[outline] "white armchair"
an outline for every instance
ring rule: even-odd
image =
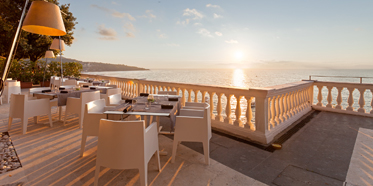
[[[158,91],[158,94],[163,95],[179,95],[178,92],[174,91]]]
[[[109,96],[108,98],[109,104],[107,105],[111,106],[115,106],[125,103],[125,100],[122,100],[121,94],[119,92],[118,94],[114,94]]]
[[[172,158],[171,162],[174,163],[178,144],[182,141],[197,142],[202,142],[203,146],[205,159],[205,163],[209,165],[210,164],[209,151],[209,142],[211,138],[211,124],[210,111],[210,107],[207,103],[207,106],[202,110],[180,109],[180,116],[176,116],[176,122],[175,126],[174,139],[173,145]]]
[[[78,114],[79,120],[79,127],[81,128],[83,127],[84,109],[85,104],[91,101],[97,100],[100,99],[100,93],[99,91],[95,91],[93,92],[85,92],[81,93],[80,98],[68,97],[67,100],[65,114],[64,121],[64,125],[65,125],[67,117],[67,114],[71,113]]]
[[[44,115],[48,115],[50,124],[50,128],[51,127],[53,126],[52,121],[50,105],[50,103],[49,99],[42,99],[28,100],[28,96],[23,94],[12,94],[11,96],[12,102],[11,102],[9,111],[8,132],[11,128],[11,126],[13,118],[21,118],[22,128],[22,133],[26,135],[27,129],[27,125],[29,116],[30,117],[34,117],[35,123],[39,122],[38,121],[38,117],[36,116]]]
[[[121,94],[121,89],[119,88],[111,88],[106,90],[106,94],[100,94],[100,99],[105,99],[107,105],[109,105],[109,102],[108,97],[115,94],[119,94],[117,93]]]
[[[98,136],[99,132],[99,128],[100,120],[106,118],[106,114],[102,114],[106,111],[113,107],[106,107],[105,100],[101,99],[97,100],[95,100],[85,104],[85,109],[83,121],[83,128],[81,146],[81,152],[80,154],[82,157],[85,149],[86,140],[88,136]]]
[[[7,104],[8,103],[9,103],[10,98],[11,100],[11,95],[14,94],[19,94],[21,93],[20,82],[15,80],[6,80],[5,83],[6,87],[5,85],[3,95]]]
[[[198,110],[202,110],[208,105],[207,103],[191,102],[185,102],[185,107],[184,105],[183,109],[189,109]]]
[[[149,127],[145,128],[145,124],[144,121],[114,121],[102,119],[99,127],[98,144],[96,162],[95,178],[94,185],[97,186],[98,184],[100,168],[102,166],[114,169],[139,169],[140,177],[140,185],[147,186],[147,181],[148,163],[155,152],[156,155],[158,170],[161,171],[159,154],[158,137],[157,125],[156,122],[152,123]]]
[[[63,85],[71,85],[76,86],[77,85],[77,81],[75,79],[71,79],[69,80],[65,80],[63,83]]]

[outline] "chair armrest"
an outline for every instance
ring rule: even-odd
[[[202,119],[204,115],[204,111],[203,110],[199,110],[185,109],[180,109],[180,116],[187,116],[202,117]]]
[[[80,98],[70,97],[68,97],[67,100],[75,100],[73,101],[77,100],[80,100]]]
[[[197,110],[203,110],[206,108],[202,107],[189,106],[185,106],[183,107],[182,108],[182,109],[186,109]]]
[[[158,123],[154,122],[148,126],[145,130],[144,140],[145,144],[145,157],[146,161],[150,160],[153,155],[155,151],[159,149],[158,138],[158,133],[157,124]]]

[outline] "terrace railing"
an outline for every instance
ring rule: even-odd
[[[313,81],[302,81],[278,86],[263,88],[249,88],[251,89],[203,85],[154,81],[113,77],[96,75],[82,74],[82,78],[89,78],[110,80],[110,83],[116,85],[122,89],[123,97],[131,98],[137,96],[142,92],[155,94],[159,91],[177,91],[182,98],[182,106],[186,102],[209,102],[211,109],[212,127],[217,130],[245,139],[255,141],[262,144],[268,144],[280,133],[285,130],[298,119],[310,111],[313,97]]]

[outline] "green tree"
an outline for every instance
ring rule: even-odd
[[[0,3],[0,45],[0,56],[7,57],[9,53],[10,49],[24,6],[26,0],[1,0]],[[49,36],[34,34],[28,32],[22,31],[20,37],[18,46],[16,52],[15,59],[29,58],[32,61],[36,61],[44,56],[46,50],[48,50],[53,38]],[[73,35],[74,33],[75,25],[77,24],[76,19],[70,11],[70,4],[66,4],[60,5],[59,4],[58,0],[47,0],[50,2],[59,5],[62,12],[62,16],[67,34],[62,37],[66,45],[70,46],[74,39]],[[27,8],[28,9],[34,0],[30,0],[30,2]]]

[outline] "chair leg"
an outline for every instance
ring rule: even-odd
[[[174,163],[175,162],[175,158],[177,150],[177,148],[179,143],[177,140],[176,142],[174,138],[173,147],[172,154],[172,158],[171,163]]]
[[[66,108],[65,112],[63,125],[65,126],[67,117],[68,109]],[[61,107],[60,109],[62,109]],[[61,110],[60,111],[61,113]]]
[[[26,134],[27,130],[28,117],[27,119],[27,117],[23,117],[21,120],[22,126],[22,132],[23,130],[22,134]]]
[[[82,129],[83,127],[83,114],[78,114],[79,122],[79,128]]]
[[[50,127],[53,127],[53,125],[51,113],[48,114],[49,119]]]
[[[95,175],[94,186],[98,186],[99,175],[100,171],[100,165],[97,165],[97,160],[96,162],[96,166]]]
[[[146,164],[144,164],[144,166],[140,168],[139,167],[140,180],[140,184],[141,186],[145,186],[149,185],[147,183],[147,171],[148,173],[147,169],[148,165]]]
[[[37,124],[38,122],[39,117],[38,116],[34,116],[34,123]]]
[[[9,117],[8,126],[8,131],[10,131],[13,118],[11,117]]]
[[[204,143],[203,141],[203,146],[205,159],[205,163],[208,165],[210,165],[209,150],[209,141],[205,141]]]
[[[61,121],[62,111],[62,106],[60,106],[58,107],[59,117],[59,121]]]
[[[156,151],[156,156],[158,167],[158,171],[161,172],[160,158],[159,155],[159,150]]]
[[[81,149],[80,155],[82,158],[85,150],[85,146],[87,137],[87,134],[86,136],[83,132],[82,134]]]

